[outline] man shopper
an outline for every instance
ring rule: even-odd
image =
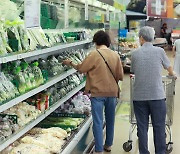
[[[137,122],[138,133],[139,141],[139,150],[140,154],[149,154],[148,147],[148,136],[147,131],[148,133],[149,116],[151,116],[152,123],[154,136],[155,154],[165,154],[166,150],[165,129],[166,108],[165,99],[165,93],[163,87],[161,72],[163,67],[169,72],[169,75],[175,76],[175,75],[168,59],[165,52],[162,48],[158,47],[154,47],[151,43],[154,39],[155,32],[153,28],[146,26],[141,28],[139,32],[139,40],[141,47],[134,51],[132,55],[131,72],[135,74],[135,80],[133,92],[133,100],[134,110]]]
[[[120,58],[118,54],[111,50],[109,48],[111,42],[108,34],[103,31],[99,31],[93,36],[93,41],[96,46],[96,50],[92,51],[82,63],[77,65],[70,60],[65,60],[63,64],[69,65],[78,70],[79,72],[87,74],[85,92],[90,92],[91,96],[91,103],[93,123],[93,132],[95,140],[95,153],[99,153],[99,154],[103,153],[103,150],[109,152],[111,151],[111,147],[113,143],[114,133],[115,110],[116,104],[116,98],[118,95],[118,87],[117,83],[119,80],[123,80],[123,70]],[[103,109],[104,107],[106,126],[106,138],[104,148],[103,145]],[[105,60],[107,63],[106,65]]]

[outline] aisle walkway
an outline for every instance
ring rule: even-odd
[[[123,102],[118,111],[116,115],[115,132],[115,136],[114,143],[111,154],[127,154],[123,149],[122,147],[123,143],[127,141],[128,140],[129,130],[130,125],[129,122],[129,114],[128,110],[129,110],[130,95],[129,88],[130,90],[129,78],[129,74],[126,74],[124,78],[122,90],[123,91],[123,95],[122,98]],[[173,150],[172,154],[179,154],[180,148],[179,144],[180,140],[180,115],[180,111],[179,113],[180,107],[180,102],[179,104],[180,96],[180,80],[179,78],[176,82],[176,89],[175,102],[174,121],[172,128],[173,132],[173,140],[174,144],[173,146]],[[134,132],[133,135],[133,149],[128,153],[134,154],[138,154],[138,139],[136,135],[136,132]],[[153,137],[152,128],[150,128],[149,133],[149,149],[151,154],[155,154],[154,153]],[[171,52],[167,52],[168,55],[172,63],[173,63],[173,58],[172,60]],[[162,74],[166,74],[165,70]],[[107,154],[109,153],[105,153],[103,154]]]

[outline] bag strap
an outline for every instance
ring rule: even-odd
[[[99,51],[100,50],[97,50],[99,54],[100,54],[104,61],[111,73],[116,83],[118,84],[118,82],[117,82],[115,77],[109,65],[104,57]]]

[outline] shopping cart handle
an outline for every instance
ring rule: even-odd
[[[166,78],[176,80],[178,78],[176,76],[166,75],[167,76],[163,76],[163,78]]]

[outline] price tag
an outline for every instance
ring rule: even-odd
[[[24,1],[25,11],[25,24],[26,28],[29,28],[40,27],[40,1],[42,0],[26,0]]]
[[[7,61],[6,57],[2,58],[2,63],[6,63]]]
[[[22,55],[20,53],[18,56],[17,54],[17,59],[22,59]]]
[[[109,7],[108,5],[106,12],[106,21],[109,21],[110,18],[109,13]]]
[[[64,6],[65,10],[64,8],[65,18],[64,16],[65,20],[65,28],[68,28],[69,26],[69,13],[68,15],[69,9],[69,1],[67,0],[65,0],[65,5]]]

